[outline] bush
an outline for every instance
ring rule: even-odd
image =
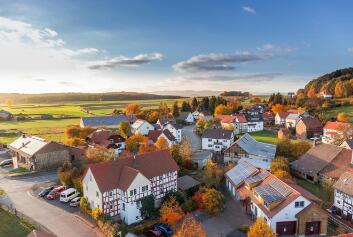
[[[180,191],[176,191],[174,192],[169,192],[163,197],[161,202],[162,204],[167,201],[168,201],[173,197],[175,197],[176,200],[181,206],[184,202],[185,204],[186,198],[186,194],[184,192]]]
[[[183,211],[187,213],[195,211],[197,207],[195,202],[194,200],[190,198],[191,199],[187,199],[182,205],[182,207]]]
[[[94,208],[91,213],[91,215],[93,218],[93,219],[97,220],[101,218],[103,213],[102,214],[102,210],[99,208]]]
[[[90,215],[91,213],[91,209],[89,204],[87,200],[87,198],[83,197],[82,199],[81,197],[80,203],[80,207],[82,211],[83,212]]]

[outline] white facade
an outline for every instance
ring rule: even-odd
[[[247,125],[247,132],[252,133],[250,132],[262,131],[263,129],[263,121],[258,121],[256,122],[248,122]]]
[[[149,122],[142,120],[137,120],[132,126],[132,128],[135,134],[140,133],[143,135],[147,135],[149,131],[154,130],[154,126],[149,123]]]
[[[83,188],[83,196],[86,197],[89,204],[92,209],[97,208],[103,208],[102,199],[102,194],[98,187],[94,177],[91,171],[92,170],[88,170],[83,180],[83,184],[82,182]]]
[[[211,150],[217,152],[221,151],[229,147],[233,141],[234,139],[234,135],[232,134],[230,139],[220,139],[206,138],[202,138],[202,149],[205,150]]]
[[[341,210],[341,215],[346,216],[350,215],[351,216],[351,220],[353,220],[352,216],[353,214],[353,196],[347,194],[339,190],[335,189],[334,192],[334,201],[333,205],[337,208]]]
[[[170,131],[176,139],[178,143],[179,142],[182,140],[182,129],[177,128],[171,124],[169,123],[163,127],[165,128],[163,129],[166,129]]]
[[[290,114],[285,120],[285,124],[286,128],[295,128],[297,124],[298,120],[299,122],[300,116],[297,114]]]
[[[275,117],[275,125],[284,125],[286,123],[286,119],[285,118],[281,118],[278,113],[277,113]]]
[[[176,141],[169,140],[169,138],[162,132],[158,138],[163,137],[167,142],[169,147],[170,147],[175,144],[176,144]]]
[[[188,113],[187,117],[185,118],[185,122],[190,123],[194,123],[195,121],[194,117],[192,113]]]
[[[198,120],[199,118],[200,112],[196,110],[193,112],[192,113],[193,118],[194,116],[194,120]]]

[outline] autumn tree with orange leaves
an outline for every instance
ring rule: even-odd
[[[140,113],[141,111],[140,105],[136,103],[134,103],[127,105],[127,106],[125,110],[125,113],[128,115],[135,115]]]
[[[169,148],[169,145],[167,141],[164,137],[160,136],[157,141],[156,140],[155,147],[159,150],[164,150]]]
[[[206,237],[206,234],[201,224],[191,215],[189,215],[183,220],[182,224],[178,229],[174,235],[174,237]]]
[[[183,218],[184,214],[184,213],[180,205],[177,201],[175,197],[171,197],[169,200],[163,203],[160,209],[160,218],[161,222],[166,223],[173,227],[175,227],[175,226],[179,220],[180,221]]]
[[[271,109],[274,114],[278,113],[279,112],[284,112],[285,110],[285,106],[280,104],[274,104],[276,105],[272,105]]]
[[[310,88],[307,93],[307,95],[309,98],[313,98],[316,97],[316,93],[314,88]]]
[[[276,237],[276,235],[272,230],[268,224],[264,219],[263,217],[259,217],[253,225],[251,225],[249,230],[247,234],[247,237],[257,237],[261,236],[262,237]]]

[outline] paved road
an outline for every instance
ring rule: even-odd
[[[56,180],[57,178],[55,173],[48,173],[38,176],[33,177],[11,178],[6,177],[4,171],[0,167],[0,187],[4,189],[7,193],[7,197],[0,200],[1,203],[10,205],[46,227],[59,237],[93,237],[100,236],[97,228],[79,218],[73,213],[69,213],[62,209],[35,197],[30,194],[30,190],[33,185]]]
[[[183,137],[189,139],[192,145],[192,151],[194,152],[201,149],[201,138],[194,132],[195,126],[196,125],[191,125],[183,127],[182,132]]]

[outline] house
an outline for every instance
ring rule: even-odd
[[[300,116],[301,117],[305,117],[309,116],[308,112],[302,110],[294,109],[290,109],[286,111],[291,114],[296,114]]]
[[[301,119],[300,119],[295,128],[296,130],[296,137],[299,139],[310,139],[316,137],[320,137],[322,134],[322,125],[320,121],[315,117],[305,117]]]
[[[329,91],[325,90],[324,92],[323,90],[320,94],[321,97],[328,100],[333,98],[332,92],[331,94]]]
[[[245,114],[246,119],[247,123],[247,131],[248,133],[252,132],[261,131],[263,130],[263,119],[262,114],[258,113],[259,114],[254,113],[256,114]]]
[[[340,146],[345,148],[348,149],[353,150],[353,139],[349,139],[349,140],[344,141]]]
[[[12,120],[14,118],[13,114],[9,112],[2,109],[0,111],[0,122],[1,120],[3,121]]]
[[[295,96],[296,96],[294,92],[288,92],[287,97],[290,98],[295,98]]]
[[[159,118],[156,123],[158,125],[161,127],[163,127],[168,123],[172,124],[176,124],[176,120],[174,118],[166,117],[161,117],[163,118]]]
[[[200,112],[198,110],[194,110],[196,111],[192,112],[192,116],[193,116],[195,121],[199,119]]]
[[[262,217],[268,224],[271,228],[273,232],[279,235],[297,235],[302,236],[306,235],[319,234],[325,235],[327,232],[327,215],[325,211],[320,208],[317,204],[320,200],[308,192],[291,181],[283,181],[264,169],[257,168],[247,161],[241,161],[225,174],[226,186],[231,195],[238,201],[242,202],[245,206],[248,213],[256,218]]]
[[[269,112],[264,112],[263,114],[263,118],[264,122],[267,122],[268,124],[272,123],[275,119],[275,117],[272,112],[268,111]]]
[[[275,158],[276,149],[276,145],[270,144],[265,143],[256,141],[255,139],[248,134],[244,134],[243,136],[229,146],[224,152],[224,162],[232,162],[236,163],[240,160],[245,160],[250,163],[257,167],[263,168],[269,170],[271,161]]]
[[[163,130],[169,130],[173,135],[176,139],[177,142],[181,142],[182,138],[182,126],[178,124],[168,123],[167,123],[163,126]]]
[[[121,115],[104,116],[86,117],[82,117],[80,121],[80,127],[83,128],[88,126],[89,127],[97,128],[100,127],[104,127],[113,129],[117,129],[120,123],[124,121],[127,122],[129,122],[128,118],[124,115],[119,114]]]
[[[181,122],[190,124],[195,122],[194,116],[193,116],[191,112],[181,112],[179,116],[177,118],[178,123],[179,121]]]
[[[263,123],[262,114],[260,114],[256,112],[256,113],[251,114],[251,113],[244,114],[226,115],[218,115],[217,117],[220,121],[222,128],[226,129],[228,130],[233,129],[233,133],[236,134],[252,132],[261,131],[263,130]]]
[[[278,112],[275,117],[275,125],[285,125],[286,121],[286,117],[291,113],[287,112]]]
[[[289,139],[291,137],[291,133],[289,129],[287,128],[282,128],[280,129],[279,129],[278,133],[277,137],[278,135],[278,139]]]
[[[314,183],[321,182],[328,180],[337,180],[343,172],[344,173],[348,168],[349,170],[352,160],[352,150],[341,147],[323,143],[319,144],[313,144],[315,145],[311,148],[303,155],[297,160],[293,161],[291,164],[291,169],[293,174],[299,177],[307,180]]]
[[[220,152],[225,149],[229,147],[230,145],[234,140],[234,136],[232,131],[231,130],[219,129],[205,129],[202,136],[202,149],[205,150],[209,150],[217,152]]]
[[[56,142],[50,141],[34,136],[30,136],[23,134],[17,139],[15,141],[8,145],[13,158],[14,168],[18,168],[19,166],[24,167],[32,171],[39,171],[55,169],[62,165],[66,161],[70,161],[70,152],[68,148],[64,145]]]
[[[208,161],[211,160],[212,160],[213,154],[211,151],[197,151],[199,152],[195,152],[192,157],[192,162],[196,165],[198,169],[201,169],[206,166]]]
[[[334,192],[334,200],[333,205],[338,215],[342,217],[344,219],[349,221],[353,224],[353,170],[349,170],[351,171],[345,172],[343,173],[338,180],[333,186]]]
[[[126,139],[117,134],[112,134],[114,133],[110,130],[102,129],[98,129],[87,136],[86,141],[90,146],[93,146],[97,145],[102,146],[109,149],[114,149],[116,154],[119,155],[125,148],[125,143]]]
[[[175,144],[177,143],[177,141],[175,137],[173,135],[169,130],[162,130],[164,131],[158,130],[151,130],[147,135],[147,136],[151,142],[152,143],[156,143],[160,137],[162,137],[168,142],[168,146],[170,147]]]
[[[285,122],[286,129],[287,128],[295,128],[297,123],[300,119],[300,115],[296,113],[291,113],[286,117]]]
[[[133,133],[137,134],[138,133],[139,133],[143,135],[147,135],[149,131],[154,130],[154,126],[145,120],[139,119],[135,121],[131,126]]]
[[[323,143],[340,145],[343,141],[352,138],[353,134],[353,129],[351,124],[350,123],[338,122],[334,122],[328,121],[325,125],[323,129],[323,134],[322,141]]]
[[[83,182],[83,195],[87,200],[91,208],[101,208],[104,214],[115,218],[119,218],[128,225],[141,221],[142,217],[140,212],[141,204],[141,199],[152,194],[155,200],[155,207],[159,206],[162,198],[169,192],[177,191],[177,180],[179,167],[167,150],[159,151],[141,154],[131,157],[124,157],[116,160],[108,161],[90,165],[84,175]]]

